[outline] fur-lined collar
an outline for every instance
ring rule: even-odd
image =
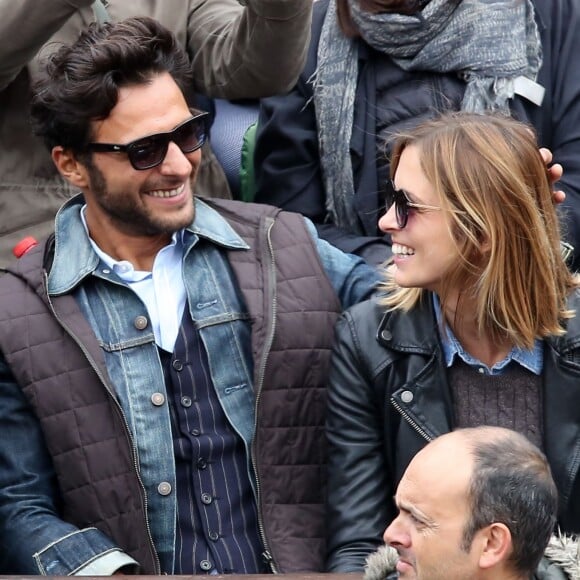
[[[545,551],[545,557],[567,575],[570,580],[580,580],[580,544],[578,539],[564,534],[553,535]],[[387,545],[381,547],[367,558],[363,580],[389,580],[397,578],[396,565],[398,558],[396,550]],[[548,573],[539,577],[549,580],[550,574]]]

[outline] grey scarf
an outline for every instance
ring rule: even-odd
[[[440,73],[456,72],[467,84],[461,109],[473,112],[489,110],[509,110],[507,101],[514,96],[514,79],[523,76],[535,81],[541,62],[541,47],[531,0],[462,0],[457,6],[448,0],[432,0],[416,15],[372,14],[361,10],[357,0],[348,0],[352,16],[364,41],[376,50],[390,56],[397,65],[407,71],[419,70]],[[327,211],[332,222],[352,233],[361,234],[361,229],[353,208],[354,187],[349,147],[352,133],[353,111],[358,71],[357,43],[343,34],[338,25],[335,0],[330,0],[321,32],[318,53],[318,65],[314,78],[314,103],[318,122],[320,154],[327,201]]]

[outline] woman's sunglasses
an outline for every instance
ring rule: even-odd
[[[133,168],[137,170],[146,170],[160,165],[165,158],[170,142],[174,142],[183,153],[190,153],[200,148],[206,141],[209,128],[209,115],[205,112],[192,111],[195,116],[185,121],[169,132],[155,134],[140,138],[127,144],[89,143],[85,148],[90,151],[101,152],[125,152]]]
[[[408,222],[409,214],[412,209],[419,212],[438,211],[442,209],[441,207],[415,203],[410,201],[403,190],[395,189],[394,184],[392,184],[392,191],[387,193],[386,202],[386,210],[388,211],[394,203],[395,211],[395,215],[398,227],[401,229],[405,228]]]

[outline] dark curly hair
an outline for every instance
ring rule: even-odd
[[[188,56],[172,33],[155,20],[147,17],[132,17],[117,23],[93,24],[72,44],[63,46],[49,58],[43,71],[34,86],[31,107],[31,120],[34,133],[43,139],[49,150],[58,145],[80,154],[91,139],[90,128],[91,121],[105,119],[117,103],[120,89],[127,86],[145,84],[156,74],[168,72],[186,95],[192,85],[191,65]]]

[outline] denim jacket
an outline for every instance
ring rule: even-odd
[[[102,381],[114,390],[132,437],[138,463],[138,471],[145,491],[151,538],[159,558],[160,571],[172,571],[176,505],[175,494],[160,494],[161,486],[175,489],[175,470],[168,405],[151,405],[152,400],[167,401],[164,379],[153,332],[147,324],[148,313],[143,303],[99,258],[92,248],[80,218],[81,197],[76,197],[63,206],[56,219],[54,260],[48,276],[48,297],[72,294],[93,330],[104,353],[109,380]],[[59,520],[49,498],[54,495],[51,469],[36,419],[28,410],[7,366],[0,359],[0,420],[3,426],[0,461],[9,461],[8,469],[0,470],[0,523],[12,521],[10,534],[6,529],[0,532],[0,553],[5,552],[9,571],[21,573],[76,574],[106,574],[135,562],[95,528],[79,530]],[[216,211],[200,200],[196,200],[196,221],[185,231],[182,267],[190,314],[197,324],[208,353],[213,384],[228,419],[244,442],[249,459],[254,423],[253,365],[248,317],[222,248],[243,250],[248,245]],[[342,253],[323,241],[316,239],[316,245],[323,266],[344,308],[368,296],[378,276],[359,259]],[[28,444],[22,462],[14,455],[25,432]],[[30,509],[43,503],[44,514],[26,520]],[[22,483],[21,470],[38,475]],[[316,237],[315,229],[309,225],[312,236]],[[211,242],[198,245],[201,238]],[[248,463],[251,482],[253,471]]]

